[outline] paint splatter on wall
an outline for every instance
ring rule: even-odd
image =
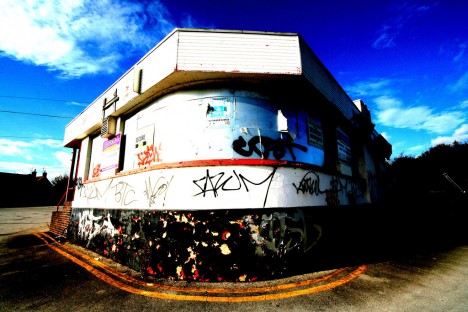
[[[249,281],[270,279],[285,275],[294,261],[309,250],[312,245],[320,238],[320,227],[309,226],[308,233],[302,210],[290,209],[281,211],[268,209],[243,211],[239,210],[219,211],[166,211],[79,209],[74,208],[72,214],[68,234],[70,240],[133,269],[141,272],[142,276],[167,279],[217,282],[222,281]]]

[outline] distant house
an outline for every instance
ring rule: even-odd
[[[41,176],[37,176],[36,169],[30,174],[20,174],[0,172],[0,207],[18,207],[50,205],[54,204],[52,198],[52,185],[47,176],[47,172],[44,171]]]

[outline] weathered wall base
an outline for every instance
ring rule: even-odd
[[[73,208],[67,236],[74,243],[78,244],[140,272],[145,277],[166,278],[176,280],[211,281],[249,281],[270,279],[284,276],[293,267],[295,262],[308,252],[321,236],[321,227],[307,222],[302,209],[275,209],[196,211],[178,211],[103,209],[91,209]]]

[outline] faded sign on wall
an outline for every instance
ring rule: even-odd
[[[119,165],[120,144],[121,142],[121,132],[114,137],[103,142],[102,156],[101,167],[100,171],[102,176],[107,176],[115,174],[115,170],[118,169]]]
[[[307,121],[307,125],[308,129],[307,133],[308,137],[308,144],[315,147],[323,150],[324,148],[323,137],[323,133],[321,124],[320,120],[316,119],[308,118]]]
[[[209,126],[226,126],[230,125],[230,98],[212,98],[210,101],[208,110],[207,115],[207,121]]]
[[[337,129],[337,135],[338,155],[338,159],[343,162],[347,163],[351,163],[351,153],[350,140],[348,136],[342,131],[339,129]]]

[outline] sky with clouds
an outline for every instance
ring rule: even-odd
[[[406,155],[416,156],[436,144],[468,141],[468,26],[465,15],[468,10],[468,2],[461,0],[435,1],[410,0],[398,1],[337,1],[232,0],[220,1],[202,0],[198,1],[66,0],[1,0],[0,5],[0,134],[0,172],[24,173],[46,170],[51,178],[69,172],[71,150],[63,148],[62,142],[65,126],[155,45],[176,27],[189,27],[288,32],[298,32],[314,51],[352,99],[362,99],[370,108],[377,131],[383,134],[393,146],[393,156]]]

